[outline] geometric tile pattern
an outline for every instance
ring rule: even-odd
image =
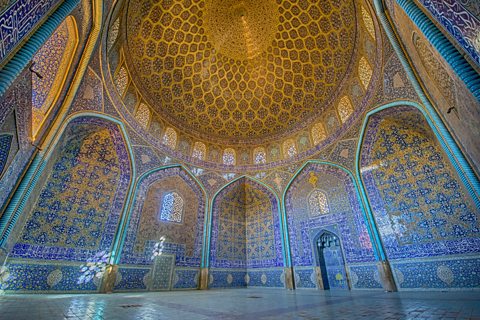
[[[365,184],[374,210],[376,222],[388,256],[392,259],[420,257],[466,253],[478,253],[480,246],[480,221],[477,210],[470,196],[441,148],[422,115],[408,108],[396,109],[394,115],[387,110],[371,118],[365,139],[361,162]]]
[[[13,138],[13,136],[11,135],[5,134],[1,134],[0,137],[0,176],[2,174],[8,159],[10,149]]]

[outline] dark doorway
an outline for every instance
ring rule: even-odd
[[[348,289],[344,260],[339,238],[334,234],[330,232],[323,232],[316,242],[318,253],[320,270],[323,282],[324,290],[337,289]]]

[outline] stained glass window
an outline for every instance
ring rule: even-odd
[[[309,198],[309,200],[310,212],[312,216],[317,216],[327,214],[329,213],[329,207],[327,198],[326,194],[322,191],[318,189],[315,189],[311,194]]]
[[[283,144],[283,150],[284,158],[289,158],[294,156],[297,154],[297,150],[295,144],[295,142],[291,139],[287,139]]]
[[[228,148],[224,150],[223,157],[223,163],[226,165],[235,165],[236,161],[236,155],[235,150],[232,149],[232,148]]]
[[[358,69],[360,79],[365,89],[367,89],[371,79],[373,72],[371,67],[369,63],[365,57],[360,58],[359,67],[359,71]]]
[[[115,85],[119,94],[123,96],[127,87],[129,79],[128,80],[128,75],[127,71],[125,67],[121,67],[117,74],[115,78]]]
[[[373,20],[371,16],[366,8],[362,6],[362,15],[364,24],[368,32],[373,39],[377,38],[376,37],[375,34],[375,30]]]
[[[347,119],[348,119],[353,112],[353,107],[351,102],[348,96],[344,96],[340,101],[338,105],[338,113],[343,124]]]
[[[177,138],[177,133],[171,128],[167,128],[163,137],[163,144],[167,146],[172,149],[174,149],[176,148]]]
[[[195,142],[193,151],[192,156],[194,158],[196,158],[200,160],[204,160],[206,155],[206,147],[204,143],[199,142]]]
[[[170,192],[164,196],[161,208],[160,219],[162,221],[174,222],[181,223],[183,219],[184,201],[182,197],[178,193],[174,192]]]
[[[147,105],[143,103],[141,103],[138,108],[135,114],[135,117],[136,119],[142,127],[146,129],[148,127],[151,117],[151,113]]]
[[[266,153],[264,149],[264,148],[259,147],[254,150],[254,163],[257,164],[265,164],[266,162]]]
[[[311,131],[314,144],[317,145],[327,137],[325,128],[323,123],[322,122],[318,122],[313,126],[312,131]]]

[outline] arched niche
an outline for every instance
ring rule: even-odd
[[[119,262],[119,275],[115,290],[119,291],[136,290],[163,290],[197,288],[202,257],[205,211],[205,194],[196,180],[182,167],[176,166],[154,170],[142,176],[136,188],[125,239]],[[180,219],[173,217],[174,210],[181,215]]]
[[[284,263],[283,258],[281,228],[278,199],[272,190],[258,182],[246,177],[242,177],[220,190],[214,198],[212,205],[212,211],[210,257],[210,287],[244,287],[248,286],[267,287],[284,287],[283,272]]]
[[[299,171],[290,184],[285,194],[284,200],[288,227],[292,260],[295,276],[295,287],[300,288],[322,288],[320,262],[316,243],[319,235],[325,232],[331,232],[338,236],[343,247],[344,258],[352,289],[361,288],[378,289],[382,287],[377,271],[376,262],[361,203],[355,182],[347,170],[327,163],[321,163],[309,162]],[[340,275],[338,281],[330,282],[330,288],[346,288],[346,280],[344,275]]]
[[[14,291],[97,291],[101,282],[101,274],[109,261],[117,230],[122,214],[132,174],[126,142],[121,130],[114,122],[94,117],[82,116],[74,119],[67,125],[49,158],[32,193],[29,197],[31,204],[21,214],[8,240],[9,253],[5,265],[8,275],[4,289]],[[84,268],[89,261],[96,266],[95,272],[88,268]]]
[[[469,255],[478,255],[480,244],[480,231],[479,212],[472,197],[463,184],[449,158],[445,153],[429,125],[420,111],[412,107],[401,106],[385,109],[370,116],[363,136],[360,158],[360,173],[386,255],[393,267],[397,285],[401,289],[470,287],[479,285],[479,280],[475,270],[478,266],[478,259],[469,259]]]
[[[32,135],[35,140],[56,103],[64,88],[67,77],[72,66],[73,59],[78,45],[78,32],[76,22],[74,16],[68,16],[57,28],[55,31],[35,55],[33,58],[31,67],[32,73]]]

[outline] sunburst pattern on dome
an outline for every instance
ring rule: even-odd
[[[128,6],[126,59],[135,83],[146,101],[160,116],[172,125],[203,139],[228,141],[233,143],[255,139],[258,143],[291,132],[300,124],[319,116],[346,74],[352,56],[355,39],[355,8],[352,0],[330,0],[321,2],[310,0],[286,1],[260,0],[198,0],[176,1],[131,0]]]

